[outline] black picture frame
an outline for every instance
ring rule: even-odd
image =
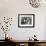
[[[35,14],[18,14],[18,27],[21,28],[34,28],[35,26]]]

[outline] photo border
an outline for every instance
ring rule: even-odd
[[[35,26],[35,14],[18,14],[18,26],[20,28],[34,28]],[[20,18],[19,17],[22,15],[33,15],[33,26],[20,26],[19,23],[20,19],[19,21]]]

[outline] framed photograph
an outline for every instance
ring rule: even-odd
[[[18,27],[23,28],[31,28],[35,27],[35,15],[33,14],[18,14]]]

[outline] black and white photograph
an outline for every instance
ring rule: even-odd
[[[34,23],[35,17],[35,15],[33,14],[19,14],[18,17],[18,27],[34,27],[35,21]]]

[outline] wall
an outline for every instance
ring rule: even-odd
[[[37,35],[37,39],[42,40],[46,40],[46,32],[45,34],[46,30],[46,19],[45,21],[46,17],[46,6],[45,6],[38,8],[34,8],[30,6],[29,1],[30,0],[0,0],[0,18],[5,16],[8,17],[12,17],[13,18],[12,22],[13,20],[12,25],[10,31],[7,32],[9,33],[18,40],[26,40],[30,38],[28,37],[32,37],[35,33]],[[33,28],[18,28],[18,14],[35,14],[35,27]],[[1,33],[5,34],[2,32],[4,31],[0,31],[0,35],[2,35]],[[5,39],[1,36],[0,36],[0,39]]]

